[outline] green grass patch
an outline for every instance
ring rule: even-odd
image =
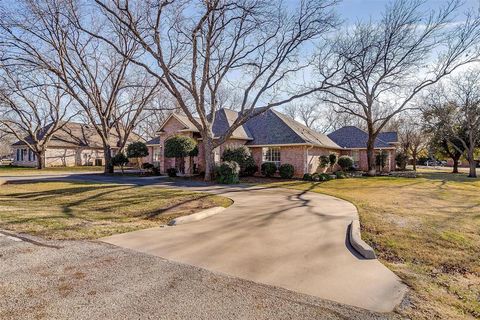
[[[229,206],[232,202],[228,198],[202,193],[152,187],[126,185],[64,182],[40,182],[36,183],[20,183],[8,184],[0,186],[0,228],[19,232],[23,232],[51,239],[94,239],[120,233],[162,225],[174,218],[216,206]]]

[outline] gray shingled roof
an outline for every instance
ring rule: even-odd
[[[219,110],[215,114],[215,119],[213,124],[212,129],[214,136],[219,136],[225,133],[238,117],[238,112],[228,109],[224,108]],[[235,129],[231,137],[236,138],[248,140],[252,140],[253,139],[252,135],[248,131],[248,129],[244,126],[240,126]]]
[[[269,109],[263,113],[247,121],[245,125],[246,129],[252,135],[253,140],[248,142],[247,145],[268,145],[291,144],[310,144],[325,147],[338,149],[341,148],[325,135],[317,132],[299,123],[293,119],[275,110]]]
[[[380,132],[378,136],[379,139],[388,143],[397,143],[398,141],[398,136],[397,132]]]
[[[335,143],[344,148],[366,148],[368,139],[368,133],[354,126],[347,126],[339,129],[329,134],[328,137],[334,141]],[[389,148],[393,147],[393,146],[381,139],[377,138],[374,144],[375,148]]]
[[[147,146],[150,145],[159,145],[160,143],[160,137],[158,137],[160,136],[156,137],[150,140],[145,143]]]

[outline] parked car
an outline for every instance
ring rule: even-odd
[[[5,158],[0,160],[0,165],[4,166],[9,165],[11,165],[13,161],[14,160],[9,158]]]
[[[433,160],[427,160],[425,163],[426,166],[442,166],[442,162],[441,161]]]

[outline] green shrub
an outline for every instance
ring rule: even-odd
[[[324,155],[321,155],[319,161],[318,171],[324,171],[327,167],[328,169],[329,163],[330,165],[330,160],[328,156]]]
[[[168,176],[171,177],[175,177],[177,176],[177,172],[178,172],[176,168],[168,168],[166,171]]]
[[[321,173],[320,175],[319,173],[320,181],[328,181],[332,179],[329,174],[325,173]]]
[[[114,166],[118,166],[121,168],[122,174],[124,171],[124,166],[128,164],[129,161],[127,157],[124,153],[117,153],[116,155],[111,158],[111,164]]]
[[[279,173],[280,177],[286,179],[290,179],[293,177],[294,173],[294,169],[293,165],[286,163],[279,166]]]
[[[343,155],[345,156],[340,156],[338,159],[338,164],[342,169],[342,171],[345,171],[351,168],[354,164],[353,158],[349,156]]]
[[[303,176],[302,180],[307,181],[312,181],[312,174],[309,173],[305,173]]]
[[[342,171],[339,171],[335,172],[335,175],[337,179],[344,179],[348,177],[346,175],[345,172]]]
[[[154,166],[152,170],[152,172],[153,174],[158,176],[161,175],[160,170],[160,168],[155,166]]]
[[[215,169],[215,174],[217,182],[224,184],[232,184],[239,183],[239,178],[240,166],[234,161],[225,161],[218,165]]]
[[[223,151],[222,158],[223,161],[234,161],[238,163],[240,167],[240,176],[250,176],[254,174],[254,173],[258,171],[258,166],[256,166],[253,158],[249,149],[245,146],[240,146],[233,148],[228,148]]]
[[[139,142],[134,142],[130,143],[127,147],[127,154],[126,154],[128,158],[140,158],[145,157],[149,155],[148,148],[145,143],[138,141]]]
[[[336,153],[332,153],[330,154],[329,155],[329,163],[332,168],[337,162],[338,160],[338,157]]]
[[[266,177],[270,177],[274,176],[277,170],[275,163],[271,162],[266,162],[261,165],[261,173]]]
[[[198,151],[197,142],[193,139],[187,136],[181,135],[175,135],[165,140],[165,149],[164,153],[165,157],[170,158],[181,158],[190,156],[192,157],[198,155]]]
[[[134,142],[129,144],[127,147],[126,156],[129,158],[135,158],[140,170],[141,162],[141,158],[145,157],[149,155],[148,148],[145,143],[138,141],[139,142]]]
[[[153,170],[154,166],[153,164],[146,162],[148,163],[143,163],[142,165],[142,169],[146,170],[147,172],[151,172]]]

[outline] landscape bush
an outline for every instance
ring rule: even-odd
[[[218,183],[227,184],[234,184],[239,183],[239,177],[240,167],[238,163],[234,161],[225,161],[220,164],[221,165],[216,166],[215,171],[215,176]]]
[[[240,171],[239,176],[251,176],[258,171],[258,167],[255,163],[250,151],[247,146],[239,146],[232,148],[228,148],[223,151],[222,158],[223,161],[233,161],[237,162],[240,167]]]
[[[341,171],[337,171],[336,173],[335,171],[335,175],[337,179],[343,179],[347,178],[347,174],[346,176],[345,172]]]
[[[177,172],[178,172],[176,168],[168,168],[166,171],[168,176],[171,177],[175,177],[177,176]]]
[[[266,162],[261,165],[261,173],[266,177],[270,177],[274,176],[277,170],[275,163],[271,162]]]
[[[343,172],[344,171],[348,170],[353,167],[354,163],[353,158],[349,156],[343,155],[345,156],[340,156],[338,160],[338,164],[341,168]]]
[[[143,169],[148,172],[152,172],[154,168],[154,165],[150,163],[146,162],[148,163],[143,163],[142,165],[142,169]]]
[[[333,153],[329,154],[329,163],[332,168],[333,170],[333,168],[337,162],[338,161],[338,157],[336,153]]]
[[[321,157],[320,155],[319,162],[318,171],[322,171],[323,172],[327,169],[330,164],[330,161],[329,156],[323,155]]]
[[[293,165],[286,163],[284,164],[282,164],[279,168],[279,174],[281,178],[288,179],[292,178],[294,174],[294,169]]]
[[[140,141],[136,141],[138,142],[133,142],[128,145],[127,148],[126,155],[129,159],[132,158],[136,159],[136,161],[139,167],[140,170],[141,166],[141,158],[145,157],[149,155],[148,148],[145,143],[144,143]]]
[[[309,173],[305,173],[303,176],[302,180],[307,181],[312,181],[312,174]]]
[[[129,161],[127,157],[124,153],[117,153],[116,155],[111,158],[111,162],[112,166],[119,166],[121,169],[122,173],[124,173],[124,166],[128,164]]]

